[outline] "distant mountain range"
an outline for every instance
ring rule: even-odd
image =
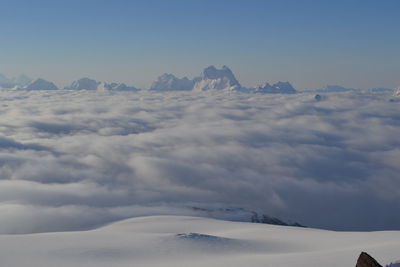
[[[14,87],[18,86],[22,87],[27,85],[32,82],[32,79],[27,76],[23,74],[17,77],[13,78],[8,78],[2,74],[0,74],[0,87],[8,89],[14,88]]]
[[[246,88],[241,85],[229,67],[225,66],[219,69],[213,66],[209,66],[203,70],[199,76],[192,79],[185,77],[179,78],[171,74],[166,73],[160,76],[152,84],[148,90],[161,92],[170,91],[198,91],[219,90],[245,92],[251,93],[274,94],[293,94],[299,92],[288,82],[279,82],[272,84],[267,83],[253,88]],[[25,75],[21,75],[15,78],[10,79],[0,73],[0,88],[16,90],[58,90],[59,88],[53,83],[40,78],[33,80]],[[63,89],[68,90],[87,90],[110,91],[139,91],[140,89],[133,86],[129,86],[123,83],[111,83],[101,82],[88,78],[81,78]],[[311,90],[304,90],[301,92],[314,92],[318,93],[341,92],[355,91],[361,89],[347,88],[336,85],[329,85],[324,88]],[[385,88],[374,88],[369,90],[373,92],[393,91],[393,89]],[[397,96],[400,96],[400,90],[397,90]]]

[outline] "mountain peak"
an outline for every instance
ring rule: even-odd
[[[201,77],[195,79],[196,82],[193,89],[202,91],[207,90],[215,90],[213,89],[222,90],[226,89],[231,90],[237,90],[241,88],[240,84],[237,80],[233,73],[228,67],[224,65],[221,69],[217,69],[215,66],[211,65],[203,70]]]
[[[58,90],[59,88],[53,83],[48,81],[41,78],[39,78],[24,87],[18,89],[29,90]]]
[[[268,84],[270,83],[266,83],[263,85],[259,86],[256,88],[255,89],[256,92],[263,93],[271,93],[292,94],[297,92],[292,85],[288,82],[282,82],[280,81],[272,85]]]
[[[193,88],[194,82],[186,77],[184,77],[180,79],[173,75],[174,74],[164,73],[163,75],[159,76],[157,80],[156,81],[152,83],[150,90],[157,91],[167,91],[178,90],[182,91],[187,90],[192,90]]]
[[[73,82],[69,87],[65,87],[65,89],[76,90],[97,90],[97,88],[100,84],[100,82],[98,82],[95,80],[85,77]]]

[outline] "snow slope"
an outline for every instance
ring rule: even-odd
[[[0,235],[0,252],[1,266],[7,267],[16,266],[21,267],[30,266],[53,267],[88,266],[86,267],[152,266],[257,266],[270,267],[307,266],[354,266],[360,251],[366,251],[375,257],[380,263],[385,265],[400,259],[400,232],[338,232],[299,228],[223,221],[196,217],[172,216],[152,216],[124,220],[96,230],[77,232],[60,232],[24,235]]]
[[[26,86],[25,86],[21,88],[17,88],[17,89],[26,90],[58,90],[58,87],[53,83],[40,78],[39,78],[34,81]]]

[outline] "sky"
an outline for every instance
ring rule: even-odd
[[[77,79],[85,76],[103,81],[118,81],[146,89],[156,77],[166,72],[181,76],[195,77],[208,65],[229,65],[243,86],[255,86],[264,82],[289,81],[298,89],[309,89],[320,88],[328,84],[336,84],[356,88],[386,87],[393,88],[400,85],[400,22],[399,18],[400,0],[355,0],[339,1],[283,0],[278,1],[258,0],[207,0],[197,1],[169,0],[79,0],[0,0],[1,9],[0,24],[0,72],[8,76],[13,76],[23,73],[33,77],[42,77],[64,86]]]

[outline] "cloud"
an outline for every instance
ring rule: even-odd
[[[400,105],[388,101],[389,95],[358,92],[332,93],[321,101],[314,101],[314,94],[280,95],[258,95],[223,92],[171,92],[165,93],[145,92],[113,92],[63,91],[51,92],[1,92],[0,112],[2,116],[0,146],[0,233],[11,233],[74,230],[85,229],[109,222],[133,216],[159,214],[194,214],[188,207],[239,207],[299,222],[309,226],[340,230],[362,230],[399,229],[400,184],[398,160],[400,156]]]

